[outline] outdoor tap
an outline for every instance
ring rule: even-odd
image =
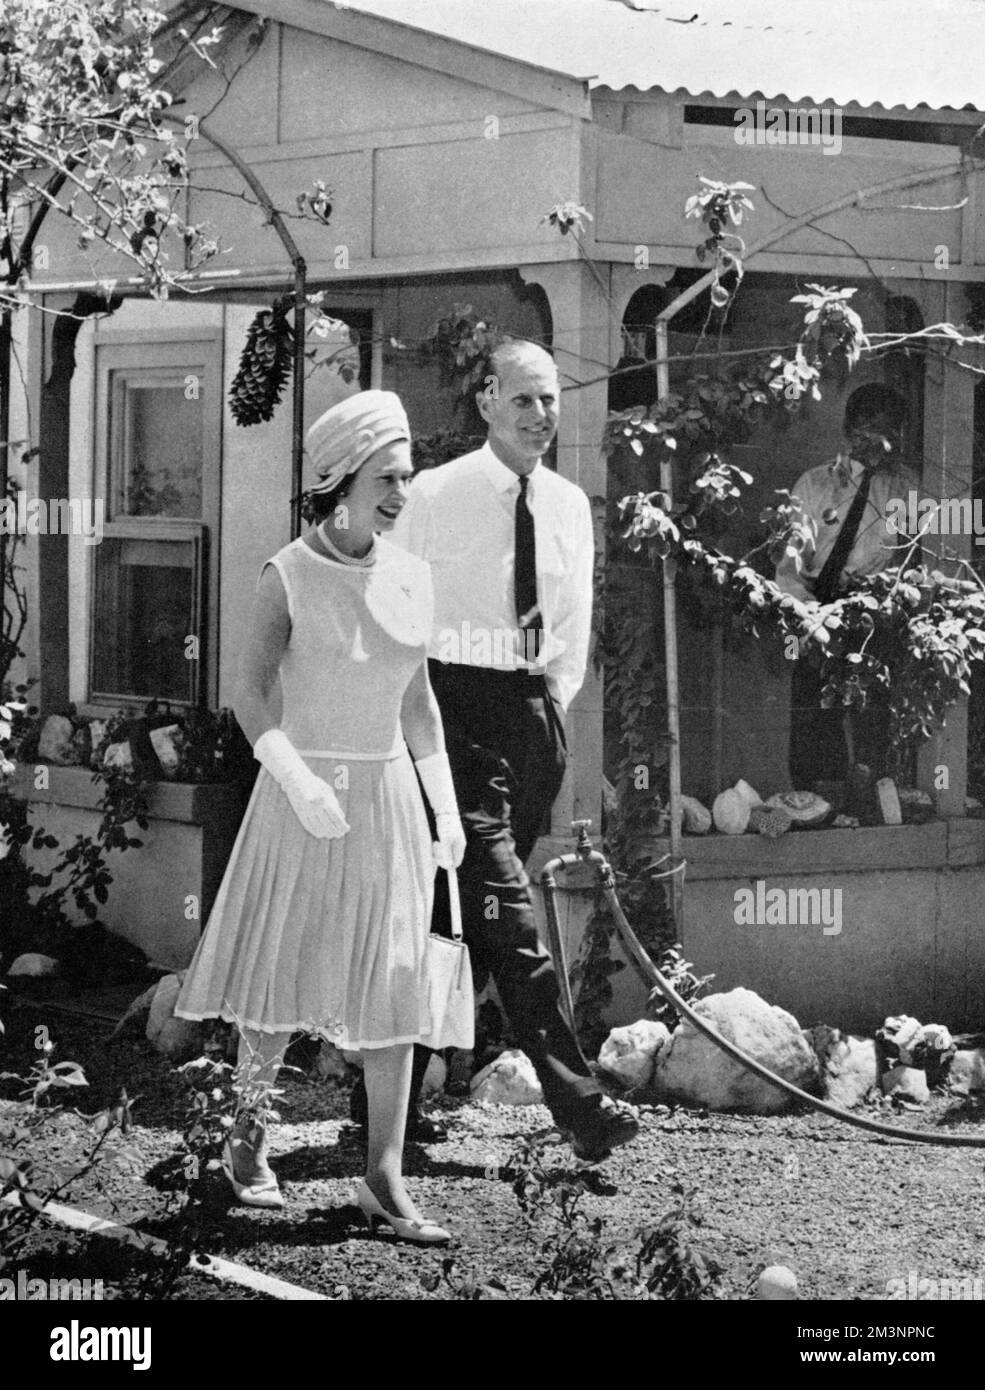
[[[572,833],[576,836],[575,851],[585,859],[592,851],[592,847],[588,832],[593,822],[589,819],[573,820],[571,826]]]

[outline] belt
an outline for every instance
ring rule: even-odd
[[[407,750],[404,743],[388,752],[357,752],[327,749],[297,749],[296,751],[303,757],[324,759],[333,758],[351,761],[380,761],[391,760],[402,755]]]
[[[523,667],[504,668],[500,667],[487,667],[472,663],[458,663],[441,661],[437,658],[429,657],[429,663],[442,670],[477,673],[483,678],[495,681],[519,683],[545,682],[546,675],[545,671],[536,671]]]
[[[442,670],[475,673],[495,683],[525,687],[534,695],[543,698],[548,721],[559,744],[567,751],[567,743],[563,723],[557,704],[548,686],[545,673],[521,669],[506,670],[459,663],[442,662],[430,657],[428,662]]]

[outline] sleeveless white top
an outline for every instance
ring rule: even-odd
[[[281,728],[299,752],[308,757],[337,756],[358,759],[387,759],[397,756],[404,748],[400,725],[401,699],[411,678],[426,656],[433,614],[430,568],[426,563],[377,536],[368,564],[334,559],[315,552],[300,537],[270,559],[284,585],[292,629],[280,669],[283,703]],[[332,580],[326,584],[326,568]]]

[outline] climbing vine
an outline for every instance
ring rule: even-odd
[[[792,358],[776,353],[763,362],[690,377],[684,389],[655,404],[613,414],[606,425],[605,448],[610,455],[627,446],[656,473],[663,456],[673,457],[678,490],[673,502],[659,489],[622,498],[618,534],[631,551],[673,558],[712,594],[706,601],[720,620],[755,638],[770,634],[793,641],[800,656],[819,665],[824,679],[823,704],[864,707],[874,688],[886,691],[893,743],[909,746],[928,737],[957,698],[970,692],[971,665],[985,657],[985,590],[970,568],[966,579],[955,579],[921,562],[916,544],[902,545],[898,567],[853,582],[853,592],[829,604],[803,602],[786,593],[752,564],[757,555],[775,564],[785,556],[799,557],[814,529],[796,497],[782,489],[759,516],[763,539],[745,557],[733,558],[715,544],[725,518],[738,507],[753,477],[726,461],[729,446],[745,441],[770,410],[796,411],[807,396],[819,400],[822,373],[830,365],[854,366],[867,343],[861,320],[849,304],[854,291],[813,285],[791,302],[806,306],[801,335]],[[635,623],[631,612],[617,626],[608,651],[625,644],[624,627]],[[623,739],[625,753],[636,753],[632,736]]]

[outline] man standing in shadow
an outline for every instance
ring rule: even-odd
[[[833,462],[814,467],[801,476],[792,490],[812,523],[814,535],[800,555],[800,564],[786,555],[776,568],[776,584],[801,601],[829,604],[852,590],[854,580],[899,565],[907,539],[895,529],[890,501],[904,497],[920,481],[901,467],[900,452],[907,407],[898,392],[879,383],[856,388],[847,401],[843,428],[845,444]],[[794,665],[791,686],[790,770],[793,789],[812,790],[820,783],[844,783],[854,765],[866,765],[876,778],[886,774],[889,750],[889,717],[884,695],[870,687],[865,709],[821,708],[823,682],[819,667],[803,655]]]

